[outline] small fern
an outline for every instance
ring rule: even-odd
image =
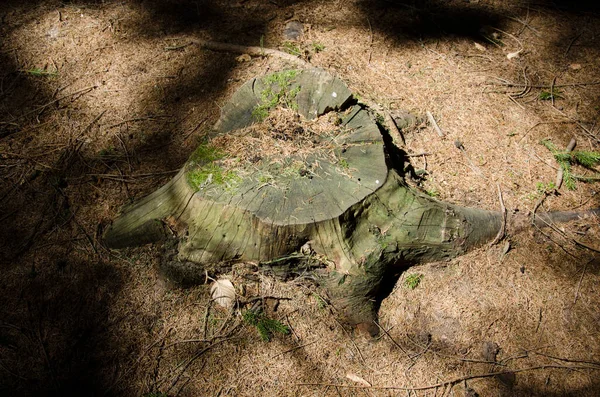
[[[262,340],[267,342],[271,340],[272,336],[277,333],[285,335],[290,333],[290,328],[277,320],[269,318],[262,311],[248,310],[243,313],[243,318],[246,323],[255,327],[259,333]]]

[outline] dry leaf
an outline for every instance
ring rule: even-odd
[[[371,387],[372,385],[368,382],[362,378],[356,375],[351,373],[347,373],[346,377],[351,380],[362,385],[367,387]]]
[[[485,52],[486,50],[486,48],[482,45],[476,42],[474,42],[474,44],[475,48],[482,52]]]
[[[508,55],[507,53],[507,58],[510,59],[512,59],[518,57],[519,55],[522,51],[523,50],[519,50],[519,51],[509,53]]]
[[[570,64],[570,69],[575,70],[579,70],[583,67],[582,66],[581,64],[573,63],[575,64]]]
[[[223,307],[228,309],[232,308],[235,300],[235,289],[233,285],[230,280],[226,279],[217,279],[211,287],[211,298],[219,305]]]

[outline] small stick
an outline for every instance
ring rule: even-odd
[[[133,118],[127,119],[117,123],[108,126],[107,128],[114,128],[130,122],[137,122],[147,120],[151,120],[157,118],[169,118],[172,116],[166,115],[149,115],[151,116]]]
[[[494,377],[499,375],[510,374],[547,369],[566,369],[575,370],[580,369],[599,370],[599,368],[592,366],[581,365],[573,366],[549,364],[551,365],[545,365],[535,366],[518,369],[493,372],[480,374],[470,375],[460,377],[430,385],[418,387],[381,386],[366,386],[324,383],[297,383],[296,386],[322,386],[337,387],[349,389],[361,389],[384,390],[400,390],[411,391],[435,389],[452,385],[468,380]]]
[[[501,227],[497,234],[495,238],[490,244],[490,246],[492,246],[496,244],[502,240],[505,236],[506,221],[507,215],[507,211],[504,203],[501,189],[499,184],[497,183],[498,194],[501,207],[502,215],[502,220]]]
[[[184,135],[184,140],[188,138],[190,136],[200,128],[208,119],[208,117],[206,117],[201,121],[189,132]]]
[[[34,113],[43,111],[46,108],[66,98],[80,94],[86,93],[92,90],[97,88],[97,86],[93,85],[74,92],[69,94],[64,95],[49,102],[37,108],[25,113],[18,117],[17,116],[17,120],[25,117],[29,115]]]
[[[434,128],[439,136],[443,138],[445,135],[438,125],[432,114],[428,111],[426,111],[426,114],[430,123]]]
[[[550,91],[551,103],[553,107],[555,106],[554,91],[556,80],[557,77],[555,75],[550,86]]]
[[[368,63],[370,66],[372,57],[373,49],[373,32],[369,17],[367,15],[367,20],[369,28],[370,33],[369,40],[369,52]]]
[[[381,331],[390,339],[393,344],[397,347],[405,354],[406,354],[409,359],[411,359],[411,357],[409,353],[389,334],[387,330],[378,323],[380,322],[375,321],[374,323],[378,326]]]
[[[491,82],[488,84],[505,86],[512,87],[525,87],[529,86],[531,88],[536,88],[540,89],[549,88],[549,85],[531,85],[527,84],[510,82],[496,77],[494,77],[502,82],[500,83],[495,83]],[[583,86],[596,85],[600,85],[600,81],[593,81],[589,82],[569,83],[561,84],[557,84],[553,87],[572,87]]]
[[[280,353],[274,355],[269,358],[272,359],[285,354],[288,353],[289,353],[302,348],[313,344],[317,342],[316,339],[315,341],[309,342],[292,348],[284,351]]]
[[[556,176],[555,185],[557,190],[561,187],[563,180],[564,172],[563,168],[559,163],[559,168]],[[572,138],[566,149],[566,152],[571,152],[575,147],[577,143],[575,138]]]
[[[565,58],[566,57],[571,48],[575,42],[582,34],[583,33],[580,33],[577,35],[571,40],[564,53]]]
[[[587,265],[593,260],[590,260],[584,264],[583,270],[580,278],[578,284],[575,295],[574,299],[573,304],[576,304],[578,298],[581,285],[583,279],[587,268]]]
[[[301,66],[307,66],[309,63],[295,56],[278,50],[255,46],[246,46],[224,43],[211,41],[195,40],[192,43],[209,50],[226,52],[241,53],[245,53],[256,56],[262,56],[269,55],[278,57],[286,60]]]

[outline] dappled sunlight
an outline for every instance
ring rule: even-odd
[[[496,246],[485,246],[455,260],[407,267],[379,310],[377,338],[343,322],[339,312],[310,271],[282,280],[256,262],[219,264],[199,274],[197,264],[186,262],[201,285],[183,289],[173,284],[158,270],[176,259],[177,241],[120,250],[106,249],[102,236],[125,207],[167,184],[197,147],[214,134],[213,127],[230,96],[250,78],[299,66],[320,68],[340,79],[384,126],[408,112],[412,121],[388,138],[408,154],[407,162],[425,178],[408,183],[423,194],[452,204],[494,211],[505,205],[510,216],[560,210],[579,211],[600,207],[597,182],[574,181],[576,189],[553,189],[559,164],[543,138],[562,150],[576,137],[578,150],[600,152],[598,127],[600,59],[598,8],[580,2],[540,2],[528,5],[518,1],[257,1],[194,1],[68,2],[36,0],[26,5],[14,0],[0,5],[0,220],[0,279],[4,304],[0,311],[0,391],[12,395],[180,395],[349,396],[364,392],[372,396],[452,394],[461,395],[471,388],[481,395],[597,395],[600,346],[598,306],[600,227],[596,216],[549,228],[521,225]],[[264,147],[228,134],[217,139],[253,167],[255,158],[278,150],[267,130],[256,132]],[[208,284],[223,269],[236,288],[237,310],[231,313],[212,302]],[[254,308],[289,328],[289,333],[274,334],[268,343],[241,313]],[[283,51],[300,58],[294,64],[282,57],[207,50],[202,40]],[[186,236],[194,228],[180,222],[181,215],[167,219],[165,229],[172,236]],[[284,37],[287,22],[298,21],[303,29],[297,41]],[[287,143],[288,153],[297,153],[313,136]],[[573,165],[575,174],[593,178],[599,169]],[[433,117],[443,137],[432,126]]]

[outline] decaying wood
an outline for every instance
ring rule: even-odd
[[[342,81],[319,69],[306,69],[298,72],[288,88],[298,93],[295,99],[298,113],[309,120],[329,112],[338,112],[340,131],[335,134],[316,138],[329,141],[331,153],[324,157],[317,154],[285,158],[266,156],[244,171],[244,177],[234,186],[219,185],[209,178],[196,190],[187,179],[198,163],[190,160],[169,183],[124,211],[105,232],[104,241],[111,248],[134,246],[163,240],[179,229],[177,256],[163,265],[165,275],[179,282],[203,282],[208,267],[247,261],[269,263],[271,267],[314,268],[333,304],[345,314],[350,323],[368,325],[365,329],[377,329],[374,322],[381,298],[389,293],[400,273],[409,265],[420,262],[447,260],[494,239],[505,220],[502,213],[458,206],[437,201],[410,188],[398,172],[394,150],[386,149],[381,132],[369,110],[353,101],[351,93]],[[253,79],[242,86],[223,109],[221,117],[214,127],[215,134],[228,134],[255,123],[253,112],[274,80],[265,77]],[[290,172],[289,164],[300,164],[303,172]],[[273,175],[267,184],[260,178],[266,171]],[[538,214],[542,220],[556,219],[553,214]],[[176,228],[166,226],[167,221],[179,224]],[[527,225],[527,220],[520,220],[521,228]]]

